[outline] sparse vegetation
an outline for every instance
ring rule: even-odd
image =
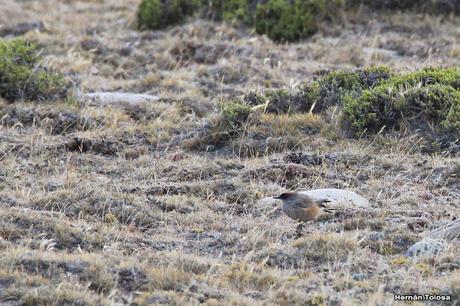
[[[429,0],[423,1],[378,1],[356,0],[270,0],[266,1],[254,0],[233,0],[229,1],[215,0],[195,0],[191,1],[175,0],[143,0],[138,9],[138,24],[141,29],[160,29],[183,22],[187,17],[197,14],[216,20],[239,21],[253,27],[258,34],[266,35],[277,42],[293,42],[310,36],[316,33],[321,22],[327,22],[338,23],[345,11],[355,10],[361,6],[372,9],[389,10],[411,10],[432,13],[443,13],[460,12],[460,8],[455,0],[447,1],[433,1]]]
[[[308,112],[321,113],[332,107],[338,107],[343,110],[343,128],[347,130],[350,126],[356,135],[361,135],[366,132],[371,133],[379,133],[382,129],[418,132],[433,135],[445,134],[452,139],[459,137],[460,116],[459,89],[460,74],[457,68],[438,69],[430,68],[410,73],[398,74],[391,72],[389,68],[382,66],[375,66],[363,69],[336,71],[329,72],[318,80],[301,86],[293,92],[285,90],[269,90],[264,94],[249,92],[243,99],[247,104],[262,107],[263,112],[279,114],[290,113],[303,113]]]
[[[189,16],[197,14],[218,20],[232,21],[237,20],[243,23],[254,27],[257,33],[265,34],[274,40],[282,42],[298,40],[309,36],[317,31],[317,24],[319,20],[330,19],[336,16],[338,11],[343,7],[343,0],[321,0],[301,1],[273,0],[265,1],[233,0],[229,1],[213,0],[192,1],[172,0],[165,1],[155,0],[143,0],[138,9],[138,24],[141,29],[159,29],[182,22]]]
[[[52,72],[47,71],[46,67],[40,67],[39,64],[42,59],[41,51],[35,44],[27,42],[21,39],[9,40],[11,41],[0,39],[0,96],[9,101],[13,101],[21,99],[38,101],[51,99],[59,95],[64,96],[66,89],[66,85],[62,75]]]
[[[440,227],[457,223],[460,165],[458,139],[458,107],[459,73],[458,18],[419,14],[423,7],[388,13],[364,5],[351,12],[343,10],[312,18],[318,35],[291,45],[275,43],[254,32],[256,7],[273,1],[158,1],[164,18],[156,31],[139,32],[131,27],[140,1],[61,1],[57,11],[55,0],[29,1],[6,0],[0,12],[0,34],[7,43],[20,39],[18,56],[0,58],[21,62],[9,68],[28,67],[33,73],[59,71],[74,84],[76,95],[46,103],[11,90],[12,98],[0,97],[0,304],[11,305],[341,305],[381,305],[394,302],[393,294],[419,292],[451,295],[455,305],[460,300],[459,265],[460,244],[457,239],[442,241],[436,255],[416,259],[407,251]],[[295,238],[296,223],[284,215],[279,203],[266,198],[284,192],[319,188],[339,188],[354,191],[369,199],[371,206],[355,208],[344,202],[336,210],[304,225],[303,238]],[[105,105],[80,103],[80,93],[119,92],[158,95],[156,101]],[[11,78],[7,88],[25,88],[20,78]],[[171,10],[172,5],[191,5],[198,2],[199,8]],[[301,1],[327,5],[334,1]],[[458,238],[458,226],[448,231]],[[274,30],[278,21],[270,18]]]
[[[405,128],[412,131],[420,130],[437,134],[442,133],[450,133],[454,137],[459,137],[458,130],[460,122],[460,97],[459,86],[460,74],[456,67],[448,69],[424,69],[424,70],[392,77],[374,88],[366,90],[358,97],[347,96],[344,104],[345,114],[352,127],[360,134],[364,131],[377,132],[385,127],[389,129],[398,129]]]

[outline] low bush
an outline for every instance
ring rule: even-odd
[[[460,71],[454,67],[447,69],[425,69],[420,71],[394,76],[373,88],[364,90],[359,97],[346,96],[344,100],[344,110],[345,118],[357,134],[365,131],[376,132],[385,127],[391,129],[398,129],[419,130],[432,133],[448,133],[456,137],[460,136],[459,130],[460,126]]]
[[[226,126],[232,129],[236,129],[240,127],[245,123],[249,116],[251,108],[248,104],[236,100],[232,102],[225,104],[222,109],[222,115],[224,122]]]
[[[458,0],[425,0],[421,1],[409,0],[400,1],[390,0],[371,1],[367,0],[227,0],[143,0],[139,6],[137,14],[139,28],[154,30],[181,23],[189,16],[196,14],[209,19],[232,21],[236,20],[253,27],[258,34],[263,34],[278,42],[293,42],[307,37],[317,32],[320,22],[329,21],[337,23],[341,20],[342,12],[355,10],[361,6],[374,10],[412,10],[427,13],[460,13],[460,5]]]
[[[0,96],[9,101],[21,99],[32,100],[48,100],[65,95],[67,86],[62,75],[47,70],[46,68],[39,66],[41,60],[40,49],[35,45],[20,39],[14,40],[0,40]]]
[[[201,6],[201,1],[195,0],[187,1],[189,0],[143,0],[139,6],[137,13],[138,25],[140,29],[149,29],[154,30],[181,23],[186,17],[194,14]]]
[[[154,30],[181,23],[189,16],[196,14],[215,20],[224,20],[231,21],[238,20],[245,24],[252,26],[258,34],[264,34],[278,42],[293,42],[307,37],[317,32],[319,23],[326,21],[336,22],[340,20],[341,12],[348,10],[354,10],[358,7],[363,6],[373,10],[412,10],[427,13],[460,13],[460,5],[457,0],[425,0],[421,1],[409,0],[400,1],[390,0],[371,1],[366,0],[226,0],[143,0],[139,6],[137,15],[139,28]]]
[[[254,12],[256,7],[260,0],[202,0],[202,7],[204,7],[204,16],[210,19],[215,20],[225,20],[231,22],[235,20],[239,20],[245,24],[252,25],[254,21]]]
[[[287,0],[231,0],[227,1],[221,0],[194,0],[190,1],[180,0],[142,0],[137,13],[139,29],[150,29],[154,30],[181,23],[188,16],[196,14],[215,20],[239,21],[250,26],[254,26],[257,33],[266,35],[276,41],[284,42],[297,40],[308,36],[316,32],[318,21],[335,17],[338,11],[343,8],[344,0],[297,0],[293,1]]]
[[[322,113],[331,107],[337,107],[342,110],[342,128],[355,135],[360,135],[364,133],[376,133],[383,129],[418,131],[432,135],[447,135],[451,138],[460,137],[460,71],[456,68],[431,68],[404,74],[394,74],[386,67],[380,66],[355,70],[333,71],[313,82],[302,85],[296,91],[280,90],[270,90],[263,94],[251,92],[244,97],[245,104],[252,106],[263,105],[263,111],[268,113],[281,114],[303,113],[307,112]]]
[[[270,90],[263,95],[251,92],[244,96],[244,101],[251,106],[266,104],[264,111],[270,113],[282,114],[283,113],[310,112],[319,113],[332,106],[336,105],[341,106],[345,95],[350,95],[356,97],[360,96],[363,90],[372,88],[391,76],[391,72],[387,67],[381,66],[375,66],[364,69],[356,70],[333,71],[327,74],[318,80],[313,82],[304,84],[292,92],[284,89]]]
[[[185,0],[143,0],[139,6],[137,13],[138,27],[143,30],[145,29],[154,30],[161,29],[173,25],[179,24],[184,21],[187,17],[197,14],[209,19],[216,20],[226,20],[228,21],[239,20],[247,24],[252,24],[254,16],[253,12],[259,1],[239,0],[193,0],[189,1]]]
[[[318,25],[318,21],[333,18],[337,16],[337,11],[342,9],[344,4],[341,0],[297,0],[293,1],[285,0],[271,0],[263,4],[258,4],[255,15],[255,28],[257,33],[266,35],[275,41],[282,42],[292,42],[309,36],[317,32]]]
[[[334,71],[327,74],[317,81],[309,84],[305,84],[302,89],[307,104],[310,109],[315,112],[320,112],[331,106],[337,105],[341,106],[345,95],[355,97],[360,96],[363,90],[372,88],[384,80],[388,79],[391,75],[389,68],[382,66],[374,66],[364,69],[356,70]]]
[[[194,141],[193,146],[218,148],[224,145],[237,144],[240,153],[255,154],[293,148],[308,135],[318,133],[332,133],[332,138],[339,135],[358,136],[390,131],[411,132],[418,133],[425,138],[423,145],[431,152],[438,152],[454,145],[460,138],[460,71],[456,68],[433,68],[402,74],[394,73],[383,66],[355,70],[333,71],[326,74],[317,80],[300,86],[295,90],[278,89],[269,90],[264,93],[250,92],[241,99],[223,104],[219,113],[212,117],[204,132]],[[332,118],[339,118],[338,122],[333,122]],[[329,117],[333,113],[341,115]]]

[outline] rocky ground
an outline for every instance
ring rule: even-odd
[[[71,100],[49,103],[1,101],[0,152],[0,305],[82,305],[221,304],[393,305],[393,294],[433,293],[451,295],[453,300],[460,301],[460,248],[455,235],[448,238],[442,251],[432,257],[416,258],[405,256],[408,249],[435,229],[457,219],[460,206],[460,159],[458,151],[428,154],[418,148],[422,138],[416,135],[382,135],[357,139],[343,138],[335,128],[333,109],[327,119],[311,114],[278,115],[265,114],[239,138],[229,143],[199,146],[201,130],[214,118],[220,104],[240,97],[249,90],[263,91],[269,88],[292,88],[329,70],[383,64],[402,72],[426,67],[458,65],[460,24],[456,18],[395,13],[376,16],[350,16],[343,26],[323,24],[320,33],[301,43],[280,46],[243,28],[198,19],[160,32],[138,32],[134,26],[138,0],[118,1],[34,1],[0,0],[0,35],[9,38],[20,35],[42,46],[47,64],[65,73],[76,96],[84,92],[115,91],[143,93],[159,96],[160,101],[135,105],[83,105]],[[282,214],[278,206],[261,204],[260,199],[288,190],[303,190],[317,188],[341,188],[354,191],[371,200],[370,207],[357,210],[343,209],[307,225],[303,238],[295,239],[295,223]]]

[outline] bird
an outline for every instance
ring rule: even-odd
[[[296,230],[297,236],[300,237],[302,233],[302,230],[304,223],[315,219],[320,216],[323,211],[328,213],[332,213],[336,209],[328,207],[324,204],[332,201],[325,199],[315,199],[305,194],[293,192],[287,192],[277,196],[272,197],[275,199],[281,200],[283,204],[283,210],[286,215],[290,218],[296,221],[300,222]]]

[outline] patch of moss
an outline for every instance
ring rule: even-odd
[[[14,101],[19,99],[36,100],[48,100],[58,96],[64,96],[66,91],[66,85],[63,76],[57,73],[51,72],[44,68],[39,66],[39,63],[42,59],[39,48],[35,45],[20,39],[14,40],[0,40],[0,96],[9,101]]]

